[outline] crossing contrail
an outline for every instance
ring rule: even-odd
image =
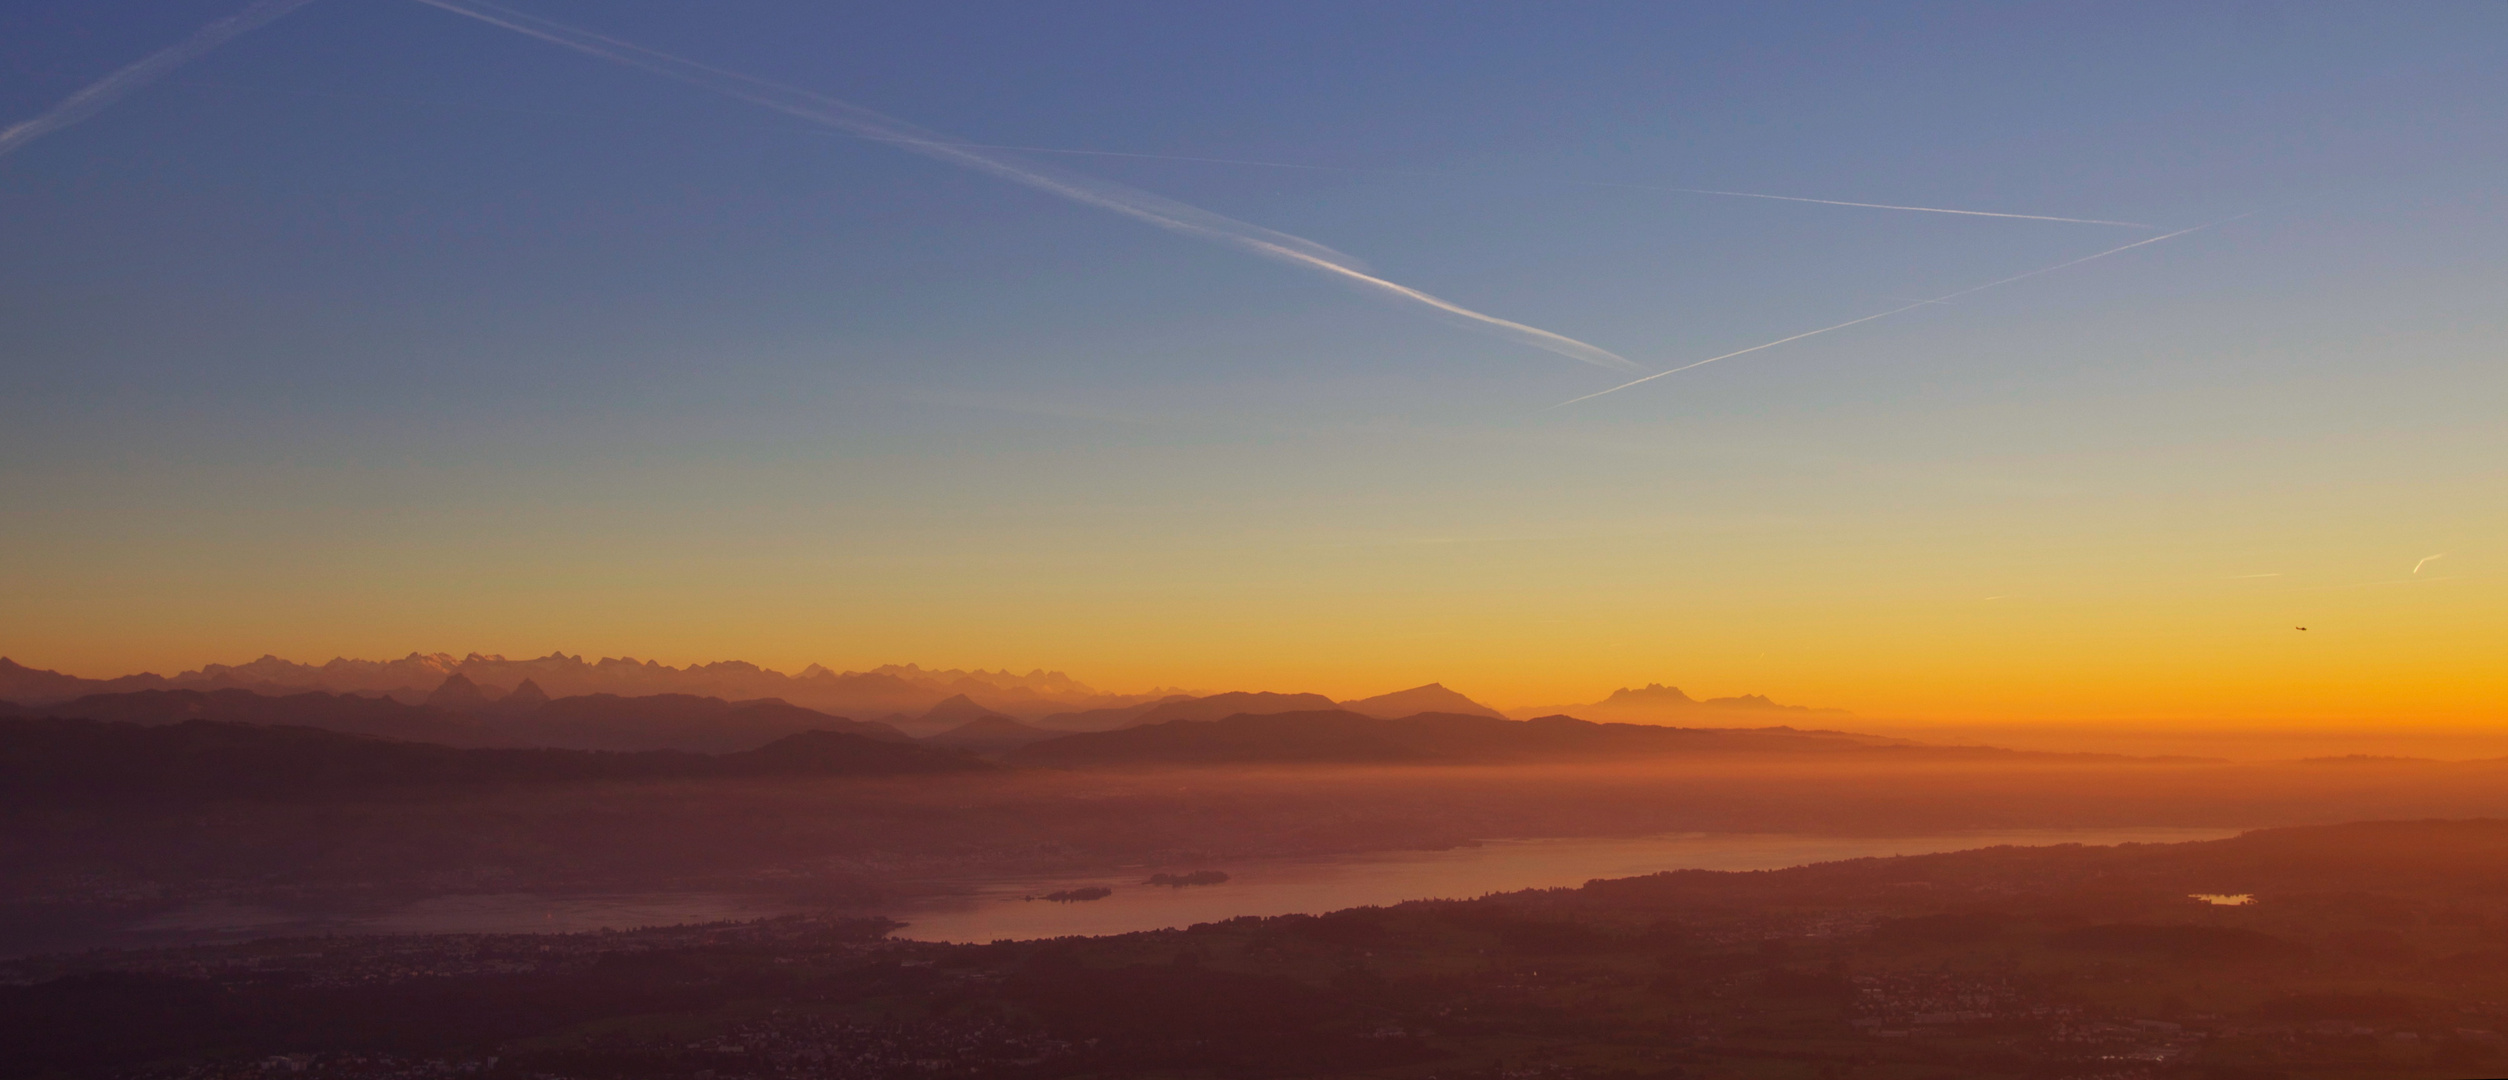
[[[1641,369],[1616,353],[1542,329],[1479,312],[1369,273],[1360,261],[1312,241],[1246,223],[1170,199],[1108,182],[987,154],[975,146],[870,110],[800,89],[701,64],[610,37],[476,0],[415,0],[431,6],[607,60],[703,88],[855,136],[880,141],[1175,232],[1326,274],[1338,280],[1421,306],[1452,321],[1529,346],[1607,368],[1633,372]]]
[[[2228,218],[2147,238],[2067,261],[1924,300],[1918,300],[1884,311],[1727,353],[1642,377],[1607,389],[1559,403],[1547,408],[1559,408],[1615,393],[1653,380],[1713,363],[1876,320],[1931,304],[1939,304],[1964,296],[2075,266],[2137,248],[2223,225],[2255,213],[2251,211]]]
[[[0,131],[0,156],[5,156],[37,138],[88,119],[122,97],[145,86],[179,66],[244,33],[290,13],[313,0],[258,0],[236,14],[209,24],[184,41],[127,66],[71,95],[45,112]]]

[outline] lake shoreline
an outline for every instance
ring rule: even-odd
[[[2235,836],[2234,828],[2144,827],[1994,830],[1887,837],[1768,833],[1678,833],[1636,837],[1563,837],[1479,840],[1428,850],[1222,860],[1205,865],[1129,866],[1088,873],[968,875],[896,881],[883,887],[881,897],[838,902],[758,891],[721,890],[454,893],[312,910],[234,899],[206,899],[111,923],[92,923],[8,950],[9,958],[90,948],[135,949],[231,944],[265,939],[384,935],[575,933],[752,920],[807,913],[888,917],[904,924],[894,937],[930,942],[975,942],[1110,934],[1173,928],[1243,916],[1306,913],[1432,899],[1458,899],[1681,869],[1768,870],[1810,863],[2012,845],[2171,843]],[[1227,881],[1183,887],[1149,883],[1157,872],[1224,872]],[[1105,889],[1084,901],[1031,899]]]

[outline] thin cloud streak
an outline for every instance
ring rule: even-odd
[[[1885,311],[1731,352],[1639,378],[1614,387],[1561,402],[1548,408],[1561,408],[1608,395],[1660,378],[1710,364],[1898,314],[1931,304],[1945,303],[1960,297],[2050,273],[2141,247],[2219,226],[2252,215],[2251,211],[2233,217],[2144,239],[2071,260],[1924,300],[1919,300]]]
[[[2426,557],[2417,561],[2411,573],[2417,576],[2429,562],[2440,559],[2445,558],[2446,554],[2443,553]]]
[[[1549,352],[1614,370],[1640,371],[1635,364],[1610,351],[1539,328],[1479,312],[1371,274],[1359,260],[1302,238],[1242,222],[1170,199],[1088,177],[1056,172],[982,153],[971,145],[872,111],[817,94],[694,62],[610,37],[484,3],[455,3],[450,0],[415,0],[429,6],[754,104],[852,135],[883,142],[1168,230],[1322,273],[1349,284],[1421,306],[1468,327]]]
[[[266,24],[308,4],[313,0],[258,0],[240,12],[209,24],[181,43],[162,50],[125,67],[71,95],[42,114],[0,130],[0,157],[6,156],[42,136],[87,120],[123,97],[146,86],[185,63],[246,32]]]

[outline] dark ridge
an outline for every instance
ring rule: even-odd
[[[630,698],[601,694],[546,700],[532,683],[491,704],[476,687],[447,679],[448,699],[467,703],[461,708],[406,704],[388,698],[311,692],[274,696],[243,690],[157,690],[91,695],[57,705],[18,709],[15,715],[42,715],[150,725],[197,719],[300,727],[459,747],[541,747],[621,751],[668,749],[717,754],[758,748],[784,736],[810,731],[841,731],[887,742],[909,743],[909,737],[887,725],[832,716],[772,699],[735,702],[675,693]]]
[[[316,729],[201,720],[154,726],[64,718],[0,719],[0,800],[23,805],[98,802],[115,804],[354,797],[365,792],[682,778],[797,776],[875,776],[963,771],[987,767],[966,756],[825,730],[791,735],[754,750],[716,756],[677,751],[611,752],[537,748],[464,748],[389,740]]]
[[[992,715],[977,718],[959,726],[919,740],[922,745],[985,754],[1001,753],[1038,742],[1058,737],[1062,734],[1025,724],[1007,717]]]
[[[723,754],[762,746],[777,738],[808,731],[840,731],[880,741],[907,743],[911,737],[889,725],[837,717],[772,698],[729,702],[722,699],[681,694],[661,694],[638,697],[592,694],[557,699],[506,720],[499,728],[533,745],[606,750],[672,749]]]
[[[433,708],[462,713],[475,713],[486,709],[492,702],[483,689],[464,675],[456,673],[449,676],[427,697],[424,704]]]
[[[1164,723],[1178,720],[1211,721],[1241,714],[1272,714],[1336,709],[1336,702],[1320,694],[1235,691],[1201,697],[1180,695],[1124,707],[1051,714],[1036,722],[1041,727],[1063,731],[1102,731]]]
[[[406,704],[389,698],[311,692],[274,696],[241,689],[213,690],[148,690],[90,695],[59,704],[26,710],[25,714],[141,725],[162,725],[197,720],[311,728],[384,738],[458,746],[516,746],[525,744],[486,726],[480,719],[427,706]]]

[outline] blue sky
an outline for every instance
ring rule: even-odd
[[[2508,641],[2495,618],[2508,380],[2499,367],[2508,11],[2497,5],[1298,5],[832,5],[528,0],[529,12],[831,96],[979,143],[1330,166],[1338,172],[1125,157],[1030,156],[1350,252],[1388,279],[1620,353],[1651,372],[2035,269],[2151,235],[2113,227],[1855,209],[1592,185],[1663,185],[2191,226],[2252,213],[2212,230],[1553,410],[1618,378],[1298,271],[399,0],[321,0],[0,161],[0,499],[0,598],[21,612],[0,651],[95,671],[257,656],[453,649],[1064,667],[1099,680],[1371,690],[1439,677],[1509,703],[1657,679],[1903,712],[2053,712],[2104,681],[2063,659],[2091,654],[2134,674],[2108,711],[2173,692],[2193,710],[2268,712],[2428,685],[2432,716],[2495,706],[2498,682],[2432,673]],[[0,114],[14,122],[241,5],[83,0],[0,13]],[[2332,591],[2441,550],[2458,583],[2389,609],[2295,592],[2208,599],[2184,583],[2256,572]],[[2273,659],[2237,635],[2325,611],[2385,628],[2350,658]],[[2002,690],[1952,691],[1962,653],[2013,640]],[[1984,597],[2036,598],[2035,614],[1974,616]]]

